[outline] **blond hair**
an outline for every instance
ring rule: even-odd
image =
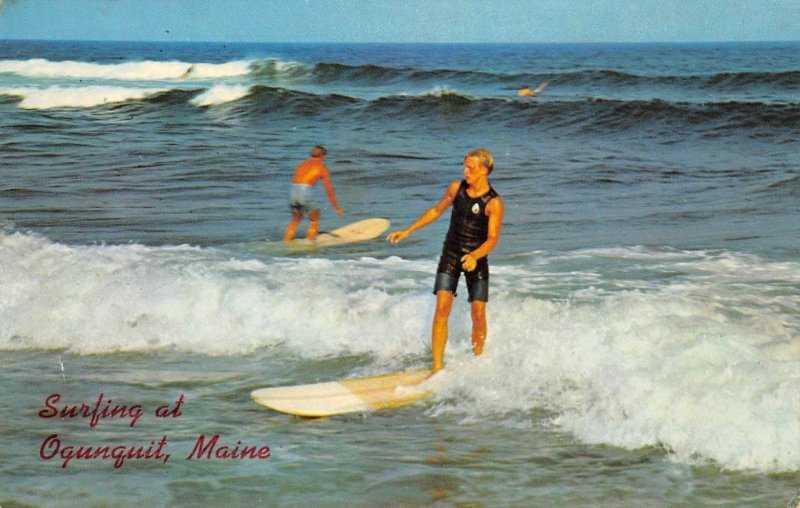
[[[492,153],[486,148],[481,147],[474,150],[468,153],[465,158],[473,157],[477,159],[481,165],[487,169],[490,174],[493,170],[494,164],[494,159]]]

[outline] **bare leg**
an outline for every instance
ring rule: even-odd
[[[310,223],[306,238],[311,241],[315,240],[318,234],[320,217],[320,209],[314,209],[309,214]]]
[[[445,290],[441,290],[436,293],[436,308],[433,321],[432,332],[432,354],[433,362],[432,371],[435,373],[443,368],[443,359],[448,336],[448,322],[450,313],[452,308],[453,296],[451,292]]]
[[[471,336],[474,355],[478,356],[482,354],[487,333],[487,324],[485,310],[486,302],[480,301],[473,301],[471,304],[472,332]]]
[[[284,241],[288,242],[292,241],[295,235],[297,229],[299,225],[302,220],[302,214],[298,212],[292,211],[292,217],[286,228],[284,236]]]

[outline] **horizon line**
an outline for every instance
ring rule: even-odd
[[[377,45],[381,44],[402,45],[574,45],[597,44],[622,45],[645,44],[743,44],[750,43],[754,44],[777,43],[800,43],[800,40],[765,39],[759,40],[740,39],[720,40],[665,40],[643,41],[538,41],[484,41],[480,42],[472,41],[257,41],[235,40],[169,40],[147,39],[74,39],[38,38],[0,38],[4,42],[65,42],[124,43],[191,44],[195,43],[216,44],[296,44],[323,45],[368,44]]]

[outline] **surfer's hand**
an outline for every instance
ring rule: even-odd
[[[340,216],[343,216],[345,212],[344,211],[341,207],[338,206],[334,208],[335,212],[336,213]]]
[[[392,244],[396,244],[406,238],[410,234],[405,230],[400,230],[390,233],[387,237],[387,241]]]
[[[461,259],[462,267],[465,271],[470,272],[476,268],[477,264],[477,259],[471,254],[465,254]]]

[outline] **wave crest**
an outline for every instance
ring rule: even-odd
[[[18,107],[25,109],[80,108],[87,108],[130,101],[137,101],[152,97],[158,94],[168,92],[166,88],[139,88],[104,86],[70,87],[51,86],[43,89],[25,87],[17,88],[0,89],[0,95],[16,96],[23,98]]]
[[[176,61],[148,61],[111,64],[71,61],[51,61],[44,59],[32,59],[28,60],[10,60],[0,61],[0,72],[32,78],[58,78],[139,81],[177,79],[190,77],[203,78],[213,78],[243,76],[249,72],[249,62],[238,61],[219,64],[199,63],[191,63]]]

